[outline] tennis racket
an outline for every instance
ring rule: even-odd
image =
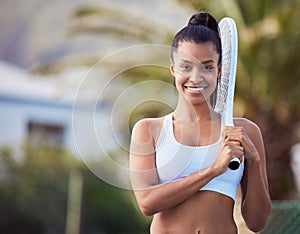
[[[238,39],[236,26],[234,20],[228,17],[224,17],[219,23],[220,32],[221,36],[222,52],[222,67],[221,78],[219,81],[217,89],[217,95],[215,109],[216,111],[224,114],[225,122],[225,126],[233,126],[233,108],[234,94],[236,74],[236,70],[238,49]],[[240,162],[239,158],[234,157],[230,162],[228,167],[232,170],[238,169]]]

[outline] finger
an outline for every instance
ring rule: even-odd
[[[230,159],[234,156],[241,158],[244,154],[244,148],[242,146],[234,144],[231,142],[226,142],[228,143],[224,143],[223,151]]]
[[[243,135],[231,135],[226,137],[226,141],[234,142],[238,142],[238,144],[243,145],[244,145],[245,141],[245,139]]]
[[[227,126],[224,131],[225,133],[225,135],[230,135],[243,134],[245,133],[245,129],[242,127],[231,126]]]
[[[238,140],[230,139],[232,138],[228,137],[224,139],[224,144],[225,142],[230,144],[234,146],[242,146],[242,143]]]
[[[227,152],[232,155],[232,154],[243,155],[244,153],[244,148],[239,141],[225,141],[223,144],[224,150],[225,148]]]
[[[241,155],[234,156],[237,157],[240,161],[241,164],[243,161],[243,154],[239,154]]]
[[[244,127],[238,126],[225,126],[225,130],[231,130],[229,131],[233,130],[242,131],[244,130]]]
[[[241,142],[238,140],[230,140],[229,138],[229,142],[233,144],[231,145],[238,146],[242,146]]]

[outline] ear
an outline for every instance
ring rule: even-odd
[[[221,76],[222,70],[222,65],[220,63],[218,66],[218,77]]]
[[[175,77],[175,74],[174,65],[171,61],[170,67],[170,71],[173,77]]]

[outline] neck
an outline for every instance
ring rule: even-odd
[[[214,119],[218,117],[218,115],[213,109],[210,104],[206,103],[203,103],[199,105],[193,105],[185,103],[178,102],[178,104],[174,112],[176,117],[181,120],[194,121],[199,121],[210,120]]]

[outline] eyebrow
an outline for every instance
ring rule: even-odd
[[[202,64],[214,63],[214,61],[212,60],[209,60],[202,62]]]
[[[193,62],[188,60],[182,59],[181,58],[181,62],[192,64],[193,64]],[[212,60],[208,60],[203,62],[200,64],[205,64],[203,65],[210,63],[214,63],[214,61]]]

